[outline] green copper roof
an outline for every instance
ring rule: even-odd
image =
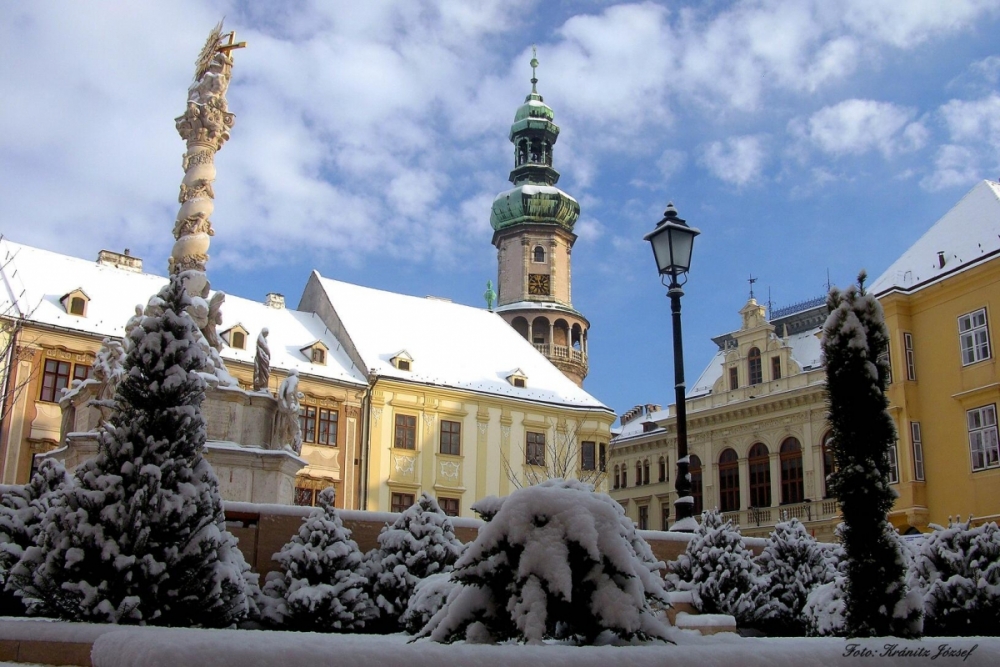
[[[524,184],[497,195],[493,203],[491,214],[491,225],[495,231],[518,224],[529,223],[555,224],[571,231],[580,214],[580,208],[578,202],[568,194],[553,186],[529,184]]]

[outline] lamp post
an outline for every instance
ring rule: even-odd
[[[676,520],[670,530],[692,532],[697,525],[693,517],[693,500],[689,475],[684,371],[681,320],[681,298],[683,294],[682,286],[686,283],[686,275],[689,269],[694,239],[701,231],[688,226],[685,220],[679,218],[674,205],[669,203],[663,217],[653,231],[643,237],[650,242],[662,282],[669,288],[667,293],[671,303],[675,385],[676,419],[678,454],[675,488],[678,495],[675,505]],[[669,284],[663,282],[669,277]]]

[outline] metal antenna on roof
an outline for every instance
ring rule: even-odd
[[[826,292],[829,293],[832,288],[831,282],[830,279],[830,275],[829,268],[827,268],[826,272],[827,276],[826,285]]]

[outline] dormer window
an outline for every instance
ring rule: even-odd
[[[247,345],[248,331],[241,325],[237,324],[221,334],[223,338],[231,348],[245,350]]]
[[[326,365],[327,361],[328,347],[318,340],[311,344],[299,350],[314,364],[319,365]]]
[[[413,358],[406,350],[401,350],[390,358],[390,363],[399,370],[409,372],[412,370]]]
[[[60,300],[67,313],[75,316],[86,317],[86,313],[90,298],[83,290],[78,288],[64,295]]]
[[[517,368],[510,372],[506,377],[506,378],[511,385],[518,388],[526,388],[527,378],[526,374],[519,368]]]
[[[533,251],[533,261],[537,263],[545,263],[545,249],[540,245],[536,245]]]

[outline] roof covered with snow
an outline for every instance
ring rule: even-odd
[[[317,281],[364,362],[380,376],[552,404],[608,411],[607,407],[571,381],[496,313],[439,299],[417,297],[360,286],[323,277],[315,271],[309,282]],[[390,360],[404,349],[413,359],[410,371],[400,370]],[[525,387],[514,387],[507,378],[518,368],[527,379]]]
[[[21,314],[31,321],[99,337],[123,337],[126,321],[135,314],[135,305],[146,303],[167,281],[166,277],[135,272],[24,245],[1,239],[0,247],[0,313]],[[366,384],[366,373],[354,366],[336,339],[317,315],[286,309],[275,309],[258,302],[227,294],[222,310],[223,324],[218,329],[220,334],[239,323],[249,334],[245,350],[225,347],[221,354],[224,359],[253,363],[257,337],[265,326],[269,329],[268,341],[272,367],[284,370],[298,369],[300,374],[356,384]],[[68,314],[61,301],[64,296],[79,288],[89,297],[85,317]],[[329,349],[326,365],[313,364],[301,349],[317,341],[321,342]]]
[[[984,180],[974,187],[886,270],[869,288],[877,296],[892,290],[912,291],[943,277],[969,267],[1000,252],[1000,183]]]

